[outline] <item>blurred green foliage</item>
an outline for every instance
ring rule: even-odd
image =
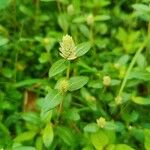
[[[54,150],[58,149],[63,150],[145,150],[150,150],[150,58],[150,0],[87,0],[83,1],[79,0],[0,0],[0,149],[9,150]],[[75,60],[68,61],[59,55],[59,44],[65,34],[71,35],[74,41],[77,51]]]

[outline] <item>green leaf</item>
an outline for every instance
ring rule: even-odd
[[[113,130],[118,131],[122,131],[124,128],[123,124],[122,124],[118,122],[107,121],[105,127],[103,127],[107,130]]]
[[[138,79],[139,80],[150,81],[150,73],[147,71],[139,69],[140,70],[136,70],[132,71],[131,72],[128,77],[128,81],[130,79]]]
[[[149,5],[141,4],[139,3],[138,5],[138,3],[131,6],[133,7],[133,8],[138,11],[142,11],[143,13],[143,11],[148,12],[150,12],[150,10],[148,6]]]
[[[9,3],[11,1],[9,0],[0,0],[0,10],[3,9],[5,9]]]
[[[16,142],[22,142],[32,140],[36,134],[36,132],[32,131],[29,131],[22,133],[17,136],[14,140]]]
[[[105,21],[110,19],[110,16],[106,15],[99,15],[94,17],[94,21]]]
[[[133,130],[130,130],[131,134],[132,137],[136,139],[134,140],[136,140],[141,143],[143,143],[144,139],[144,134],[143,129],[135,128],[130,128]]]
[[[77,45],[76,49],[77,47],[77,51],[76,52],[78,57],[83,55],[89,51],[91,47],[91,46],[90,42],[86,42],[82,43],[78,45]]]
[[[12,150],[36,150],[34,147],[30,146],[19,146],[12,148]]]
[[[86,21],[86,17],[84,16],[77,16],[79,17],[75,17],[73,20],[74,23],[82,23]]]
[[[36,150],[43,150],[43,141],[41,136],[40,136],[38,137],[37,137],[35,142]]]
[[[56,128],[57,133],[60,138],[68,145],[73,146],[75,143],[76,145],[74,136],[72,132],[69,128],[59,126],[59,127]]]
[[[33,124],[38,125],[42,122],[40,122],[40,118],[38,114],[34,112],[26,112],[21,115],[23,120],[27,122]]]
[[[6,135],[9,136],[9,133],[10,135],[8,128],[7,130],[7,126],[5,126],[1,121],[0,124],[0,131]]]
[[[115,150],[115,144],[111,144],[107,146],[106,149],[107,150]]]
[[[80,119],[80,116],[77,109],[73,108],[74,109],[69,109],[67,110],[65,115],[68,120],[72,120],[76,121]]]
[[[62,30],[66,33],[67,33],[69,25],[68,23],[67,16],[66,14],[61,13],[58,17],[58,23]]]
[[[103,150],[106,145],[108,144],[109,140],[107,136],[104,131],[100,130],[99,132],[93,133],[92,133],[91,137],[91,141],[96,150]]]
[[[111,82],[111,86],[119,85],[121,82],[120,80],[112,79]]]
[[[125,144],[118,144],[115,146],[115,150],[135,150],[133,148]]]
[[[52,114],[52,110],[46,112],[43,110],[41,110],[40,117],[42,122],[45,123],[49,122],[51,120]]]
[[[150,98],[136,97],[132,97],[132,101],[137,104],[142,105],[150,105]]]
[[[44,145],[48,148],[51,144],[53,140],[54,136],[52,125],[51,123],[47,123],[47,124],[44,130],[43,135],[43,139]]]
[[[122,117],[125,121],[129,123],[137,121],[138,117],[139,117],[139,113],[137,111],[133,111],[131,112],[127,112],[122,115]]]
[[[102,81],[101,83],[98,79],[97,81],[93,81],[89,82],[88,87],[94,88],[97,89],[101,89],[103,86]]]
[[[24,5],[20,5],[19,10],[25,15],[31,17],[33,15],[33,11],[28,7]]]
[[[150,129],[145,129],[144,131],[145,141],[144,139],[144,144],[145,150],[150,150]]]
[[[2,71],[3,76],[5,76],[7,78],[11,78],[13,75],[13,70],[12,70],[8,68],[3,68]]]
[[[137,63],[140,68],[143,69],[145,68],[147,63],[146,60],[146,59],[143,54],[139,54],[138,58],[137,59]]]
[[[129,146],[125,144],[115,144],[117,145],[113,144],[111,144],[107,146],[106,149],[107,150],[135,150]]]
[[[109,140],[109,145],[111,143],[112,144],[116,142],[116,137],[117,139],[116,132],[116,131],[111,130],[113,131],[109,130],[105,130],[105,134],[106,134]]]
[[[65,59],[61,59],[57,61],[51,66],[51,67],[49,71],[49,77],[52,77],[60,73],[66,69],[68,65],[68,63]]]
[[[62,101],[62,95],[56,90],[51,90],[47,95],[45,98],[44,102],[43,100],[42,109],[44,111],[48,111],[54,108],[59,105]]]
[[[121,56],[117,62],[118,64],[122,66],[128,63],[128,62],[130,58],[130,56],[126,54],[122,56]],[[121,31],[121,28],[120,29]]]
[[[50,54],[45,52],[41,54],[39,58],[39,62],[41,63],[45,63],[49,61],[50,56],[48,55]]]
[[[83,147],[82,150],[96,150],[91,146],[85,146],[87,147]]]
[[[79,29],[84,36],[88,38],[90,36],[90,32],[88,27],[86,25],[82,24],[80,26],[79,24]]]
[[[149,12],[150,14],[150,11],[149,6],[141,3],[138,3],[131,6],[135,9],[135,14],[134,12],[135,16],[139,17],[144,20],[147,21],[149,21],[150,17]]]
[[[3,46],[7,44],[9,40],[6,38],[0,36],[0,46]],[[0,5],[1,8],[1,4]],[[0,2],[1,3],[1,0]]]
[[[40,84],[44,83],[46,80],[38,79],[26,79],[28,80],[24,80],[14,84],[14,87],[18,88],[26,86],[30,86],[37,83]]]
[[[74,91],[79,89],[83,87],[88,81],[88,77],[82,76],[75,76],[77,77],[73,77],[69,79],[69,86],[68,90],[70,91]]]
[[[99,128],[97,124],[95,123],[89,123],[91,124],[87,124],[84,128],[84,131],[87,132],[97,132]]]

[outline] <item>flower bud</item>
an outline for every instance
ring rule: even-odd
[[[108,76],[104,76],[103,79],[103,84],[106,86],[110,86],[111,82],[111,78]]]
[[[94,16],[91,14],[87,16],[87,20],[86,20],[88,25],[90,25],[90,26],[94,24]]]
[[[42,43],[45,48],[48,53],[51,48],[51,43],[50,38],[46,37],[45,37],[42,42]]]
[[[122,103],[122,97],[121,96],[117,96],[115,99],[115,103],[118,105]]]
[[[133,128],[133,126],[129,125],[128,128],[130,130],[134,129]]]
[[[120,68],[120,64],[119,63],[115,63],[114,66],[115,69],[119,69]]]
[[[97,123],[99,127],[104,128],[106,124],[106,122],[105,118],[101,117],[95,121],[97,122]]]
[[[50,43],[50,39],[46,37],[43,39],[43,44],[46,45],[48,45]]]
[[[125,67],[121,67],[119,71],[120,71],[119,74],[119,78],[123,79],[125,75],[126,72],[126,68]]]
[[[67,11],[70,16],[71,15],[74,13],[74,8],[72,4],[70,4],[69,6],[68,4]]]
[[[76,58],[77,58],[76,53],[76,48],[73,40],[71,36],[67,35],[65,35],[65,37],[64,35],[61,43],[60,41],[60,46],[59,51],[60,49],[60,55],[64,58],[68,60],[72,60]]]

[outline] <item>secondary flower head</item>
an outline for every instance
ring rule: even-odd
[[[68,4],[67,11],[70,16],[71,15],[74,13],[74,8],[72,4],[70,4],[69,6]]]
[[[97,123],[99,127],[104,128],[106,124],[106,122],[105,118],[101,117],[95,121],[97,122]]]
[[[61,81],[59,86],[58,89],[61,93],[63,93],[67,92],[69,85],[68,81],[64,79],[64,80]]]
[[[94,23],[94,18],[93,14],[89,14],[91,15],[88,15],[86,20],[88,25],[93,25]]]
[[[104,76],[103,79],[103,84],[106,86],[110,86],[111,82],[111,78],[108,76]]]
[[[115,103],[118,105],[120,105],[122,102],[122,97],[121,96],[117,96],[115,99]]]
[[[67,35],[65,35],[65,37],[64,35],[61,43],[60,41],[60,46],[59,51],[60,49],[60,55],[64,58],[68,60],[72,60],[76,58],[77,58],[76,53],[76,48],[73,40],[71,36]]]

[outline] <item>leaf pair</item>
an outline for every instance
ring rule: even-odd
[[[50,78],[62,72],[67,69],[68,65],[69,65],[69,61],[68,61],[64,59],[59,59],[61,60],[56,61],[52,66],[49,71],[49,76]],[[76,49],[77,49],[76,53],[77,57],[79,57],[83,55],[89,51],[91,47],[91,44],[89,42],[86,42],[82,43],[78,45],[77,45]]]
[[[44,102],[43,100],[42,108],[44,111],[48,111],[54,108],[60,104],[62,102],[63,98],[63,97],[60,92],[57,91],[59,90],[51,90],[47,95],[45,98]],[[78,76],[70,78],[68,82],[69,82],[69,86],[68,90],[70,91],[74,91],[79,89],[85,85],[88,81],[88,77],[81,76]]]

